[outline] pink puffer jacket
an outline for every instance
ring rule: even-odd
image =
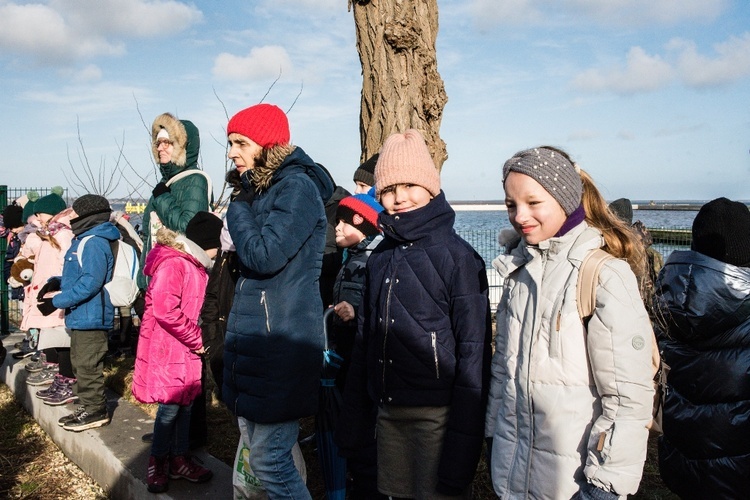
[[[65,227],[58,227],[53,237],[60,248],[56,248],[46,239],[41,238],[38,233],[29,234],[22,250],[22,254],[27,257],[34,255],[34,270],[30,284],[25,289],[25,295],[21,330],[26,331],[30,328],[49,328],[65,325],[64,311],[59,309],[47,316],[42,315],[37,306],[37,298],[39,290],[44,286],[49,278],[62,275],[65,254],[70,247],[74,235],[70,228],[70,217],[71,209],[67,209],[50,220],[61,224]]]
[[[187,405],[197,397],[201,390],[201,358],[192,351],[202,348],[201,330],[198,321],[204,299],[208,276],[204,266],[211,263],[205,253],[195,258],[178,247],[168,245],[159,243],[149,252],[143,272],[151,278],[146,294],[144,315],[141,325],[132,385],[133,395],[139,402]],[[197,247],[192,251],[196,255],[203,250]]]

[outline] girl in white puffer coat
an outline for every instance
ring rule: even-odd
[[[518,153],[506,162],[502,173],[509,218],[516,233],[501,242],[507,250],[492,263],[505,282],[497,313],[497,332],[485,434],[491,441],[491,474],[495,491],[500,498],[612,499],[637,492],[645,460],[653,394],[651,367],[651,325],[639,294],[635,271],[641,273],[645,264],[643,249],[633,233],[611,213],[589,176],[580,170],[563,151],[546,146]],[[586,324],[580,319],[576,301],[576,288],[579,269],[588,252],[601,247],[616,258],[606,262],[600,272],[594,313]]]

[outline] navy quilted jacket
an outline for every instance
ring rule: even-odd
[[[232,201],[227,212],[228,227],[240,261],[240,273],[228,322],[224,348],[224,382],[222,396],[229,409],[237,415],[258,423],[279,423],[311,415],[316,413],[323,355],[323,307],[318,286],[326,234],[326,220],[321,194],[328,198],[334,189],[330,181],[316,175],[320,170],[301,148],[296,148],[283,162],[273,175],[271,187],[256,196],[251,204],[244,201]]]
[[[663,424],[664,434],[659,441],[659,463],[661,477],[670,489],[684,499],[725,498],[749,498],[750,485],[750,269],[730,265],[693,251],[675,251],[669,257],[658,278],[655,298],[657,310],[667,321],[666,330],[657,323],[657,332],[664,360],[671,368],[668,377],[668,389],[664,407]]]
[[[372,405],[421,406],[450,406],[450,415],[439,467],[439,482],[462,491],[473,479],[482,446],[489,374],[491,329],[486,269],[482,258],[453,229],[455,214],[442,192],[426,206],[411,212],[393,215],[382,212],[378,218],[386,239],[372,252],[367,264],[367,282],[360,314],[359,329],[344,399],[344,411],[339,421],[337,441],[342,448],[352,450],[363,446],[370,440]]]

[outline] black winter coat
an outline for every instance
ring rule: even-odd
[[[357,245],[346,249],[342,266],[337,275],[333,288],[333,295],[332,302],[334,306],[341,302],[345,301],[352,305],[356,315],[362,300],[366,278],[366,266],[369,256],[382,240],[382,235],[377,235],[364,240]],[[342,392],[351,362],[352,353],[357,330],[357,318],[347,321],[342,320],[338,315],[333,313],[328,330],[329,334],[329,344],[333,344],[335,351],[344,359],[336,377],[336,383]]]
[[[442,192],[425,206],[410,212],[394,215],[381,212],[378,220],[386,238],[373,252],[367,264],[367,282],[359,320],[359,329],[344,397],[344,408],[336,435],[337,443],[346,451],[364,447],[372,438],[372,405],[419,406],[450,406],[450,414],[438,472],[438,482],[454,490],[463,490],[472,482],[480,455],[484,433],[484,420],[489,380],[491,329],[486,269],[483,260],[453,229],[455,214]]]
[[[220,395],[222,389],[224,365],[223,361],[224,343],[227,325],[227,321],[233,302],[235,286],[239,276],[239,261],[236,252],[224,250],[220,253],[210,271],[204,302],[200,314],[203,345],[206,350],[204,357],[208,364],[217,389]]]
[[[659,463],[661,476],[667,486],[683,499],[729,499],[750,498],[750,269],[732,266],[693,251],[678,251],[671,254],[657,280],[655,305],[666,321],[666,327],[657,327],[659,342],[665,362],[671,367],[668,377],[668,390],[664,408],[663,423],[664,433],[659,442]]]

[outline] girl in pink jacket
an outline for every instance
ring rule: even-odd
[[[148,490],[154,494],[168,490],[168,479],[184,478],[194,482],[206,482],[213,476],[211,471],[193,462],[188,455],[190,415],[193,401],[201,392],[202,355],[204,351],[200,327],[198,321],[204,298],[208,276],[207,271],[221,244],[219,239],[222,223],[219,218],[209,212],[198,212],[188,224],[185,236],[163,227],[157,233],[157,243],[147,257],[143,273],[151,278],[146,293],[144,315],[141,324],[131,391],[137,400],[143,403],[159,403],[148,469]]]

